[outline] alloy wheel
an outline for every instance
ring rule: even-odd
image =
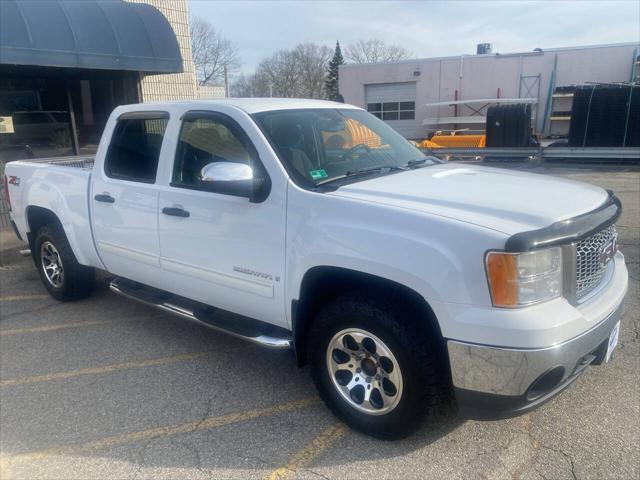
[[[334,386],[345,400],[353,407],[360,411],[373,415],[380,415],[388,413],[397,406],[401,398],[403,389],[402,374],[398,362],[389,347],[378,337],[365,330],[357,328],[349,328],[336,333],[328,344],[326,359],[327,367]]]
[[[64,277],[64,271],[62,261],[56,248],[49,240],[42,243],[40,251],[41,264],[47,280],[54,288],[59,288],[63,285]]]

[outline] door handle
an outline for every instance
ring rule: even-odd
[[[165,207],[162,209],[162,213],[166,215],[186,218],[190,216],[189,212],[181,208],[173,207]]]
[[[108,194],[98,194],[93,198],[97,201],[107,203],[114,203],[115,199],[111,196]]]

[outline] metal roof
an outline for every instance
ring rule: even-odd
[[[339,66],[340,69],[361,68],[376,66],[390,66],[408,64],[418,64],[428,62],[467,59],[495,59],[525,56],[541,56],[547,53],[557,53],[569,51],[598,49],[603,48],[612,48],[640,46],[639,42],[623,42],[617,43],[592,45],[549,48],[542,48],[531,51],[523,52],[506,52],[504,53],[494,52],[487,54],[464,54],[444,56],[409,59],[381,62],[359,63],[349,63]]]
[[[0,64],[29,65],[94,69],[125,70],[161,73],[173,73],[183,71],[182,59],[175,34],[166,18],[156,9],[150,5],[129,3],[118,0],[0,0]]]

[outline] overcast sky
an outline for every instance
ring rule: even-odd
[[[244,72],[251,73],[260,60],[278,50],[290,48],[301,42],[312,42],[333,46],[338,39],[343,48],[355,40],[375,38],[401,45],[410,50],[416,58],[448,55],[473,54],[477,43],[492,42],[494,52],[506,52],[529,51],[537,47],[546,48],[624,42],[640,41],[640,0],[616,1],[400,1],[396,2],[376,1],[329,2],[323,1],[239,1],[189,0],[190,12],[208,20],[238,47],[242,60]]]

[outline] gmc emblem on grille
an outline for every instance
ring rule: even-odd
[[[600,265],[604,267],[606,265],[612,260],[616,253],[618,249],[618,244],[617,239],[615,236],[608,244],[604,246],[600,254]]]

